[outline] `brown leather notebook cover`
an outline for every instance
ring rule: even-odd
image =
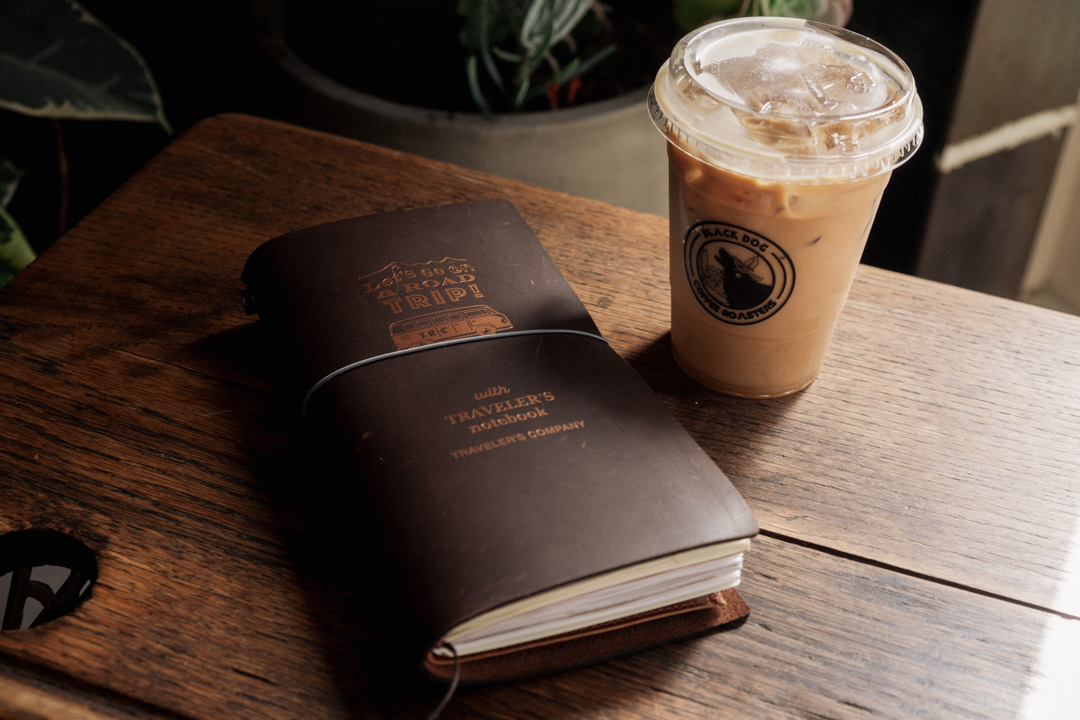
[[[243,273],[246,302],[298,358],[307,421],[349,455],[406,580],[428,643],[421,663],[434,677],[451,677],[454,667],[434,651],[447,632],[478,615],[571,583],[679,553],[753,536],[758,528],[740,495],[634,371],[612,350],[535,235],[508,201],[494,200],[415,209],[351,219],[294,232],[266,242],[251,255]],[[493,681],[574,666],[738,622],[749,612],[733,588],[638,615],[460,658],[462,681]]]

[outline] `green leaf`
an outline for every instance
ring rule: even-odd
[[[571,33],[592,7],[594,0],[566,0],[557,10],[556,16],[553,20],[554,34],[561,40]]]
[[[480,51],[486,70],[496,86],[501,92],[505,93],[505,89],[499,69],[497,68],[491,52],[490,34],[493,17],[491,13],[485,11],[481,13],[481,19],[479,31],[481,40]]]
[[[517,86],[513,100],[513,108],[516,110],[520,109],[526,100],[530,85],[529,79],[527,78],[522,79]]]
[[[523,58],[520,54],[508,52],[497,47],[492,47],[491,50],[492,55],[504,61],[514,63],[518,63],[522,62]]]
[[[618,47],[613,43],[605,47],[583,62],[575,73],[580,76],[585,74],[605,59],[614,53]]]
[[[72,0],[0,0],[0,107],[31,116],[76,119],[108,119],[155,122],[172,133],[164,114],[160,96],[149,70],[137,51]]]
[[[510,9],[503,0],[459,0],[456,13],[464,19],[460,40],[463,46],[471,50],[478,51],[487,45],[492,47],[506,38],[509,34],[512,22],[506,15]]]
[[[10,161],[5,159],[0,161],[0,208],[6,207],[10,201],[20,180],[25,173]]]
[[[0,208],[0,287],[2,287],[20,271],[32,262],[36,256],[15,220],[4,209]]]
[[[554,36],[554,28],[551,5],[558,0],[533,0],[525,15],[519,32],[518,43],[520,47],[531,62],[536,62],[538,58],[543,58],[560,39]]]
[[[486,113],[490,113],[490,108],[480,88],[477,67],[477,59],[475,55],[470,55],[466,61],[466,69],[470,92],[475,103],[482,112]]]
[[[547,93],[548,86],[553,85],[560,86],[579,73],[578,72],[581,62],[579,58],[575,58],[566,66],[562,68],[549,79],[544,85],[533,87],[528,93],[526,100],[529,100]]]
[[[594,0],[457,0],[457,13],[466,20],[460,37],[462,44],[473,52],[465,65],[473,98],[484,113],[490,110],[487,102],[481,102],[480,67],[486,70],[490,82],[514,111],[521,110],[527,99],[543,94],[549,83],[560,84],[574,74],[580,74],[584,70],[581,59],[565,56],[577,53],[572,43],[568,45],[569,53],[554,53],[556,46],[564,41],[593,7]],[[586,64],[589,68],[612,53],[606,49],[595,55]],[[559,69],[562,63],[572,68],[569,72]],[[550,66],[552,73],[550,79],[541,79],[549,74],[545,66]]]
[[[478,50],[482,42],[480,29],[482,13],[486,13],[486,0],[460,0],[457,5],[456,11],[464,20],[459,39],[462,46],[471,50]]]
[[[593,0],[533,0],[524,17],[519,36],[519,44],[531,54],[542,56],[569,34],[591,8]]]

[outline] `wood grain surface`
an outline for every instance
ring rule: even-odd
[[[347,489],[331,485],[297,419],[297,399],[279,390],[281,370],[271,340],[239,306],[240,268],[257,244],[286,231],[363,214],[471,199],[507,197],[536,231],[616,349],[638,370],[746,497],[764,532],[748,556],[742,590],[754,614],[743,628],[536,681],[460,691],[444,717],[536,718],[893,717],[1034,717],[1038,702],[1063,688],[1063,666],[1046,653],[1076,639],[1080,605],[1080,319],[867,267],[861,268],[820,380],[800,395],[773,401],[732,400],[696,385],[680,373],[669,354],[665,220],[362,144],[245,116],[221,116],[193,127],[0,293],[0,532],[33,527],[65,530],[96,552],[101,573],[89,599],[76,612],[40,628],[0,634],[0,717],[61,717],[48,703],[85,710],[85,717],[424,717],[444,689],[414,676],[394,645],[387,608],[367,569],[379,556]]]

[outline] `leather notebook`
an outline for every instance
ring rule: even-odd
[[[750,612],[736,591],[743,557],[758,526],[735,488],[638,375],[611,348],[534,233],[507,200],[490,200],[414,209],[350,219],[294,232],[266,242],[251,255],[243,272],[246,304],[297,359],[307,422],[347,456],[415,603],[415,618],[426,641],[417,661],[433,677],[471,682],[499,681],[573,667],[690,635],[737,626]]]

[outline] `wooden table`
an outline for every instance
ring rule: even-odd
[[[536,231],[614,346],[650,384],[743,493],[763,529],[747,558],[742,589],[753,615],[739,630],[670,645],[576,671],[509,685],[459,689],[444,718],[1049,718],[1055,698],[1080,708],[1080,319],[867,267],[861,268],[820,380],[800,395],[772,401],[735,400],[696,386],[676,368],[669,350],[665,220],[282,124],[237,115],[208,119],[181,137],[0,293],[0,530],[57,529],[79,538],[95,552],[101,573],[87,602],[44,627],[0,633],[0,717],[249,718],[424,717],[445,689],[401,669],[379,619],[379,589],[370,579],[358,511],[324,485],[321,469],[309,456],[293,399],[278,390],[278,367],[269,342],[239,306],[240,271],[248,254],[265,239],[305,226],[369,213],[479,198],[509,197]]]

